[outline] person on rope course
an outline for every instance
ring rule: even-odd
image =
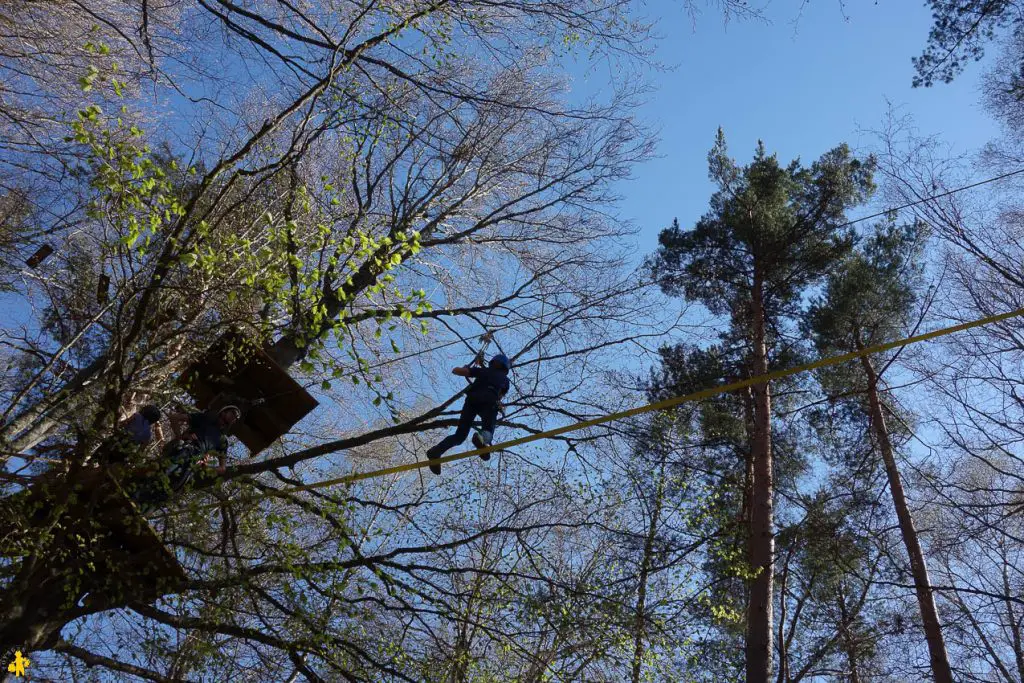
[[[161,413],[159,407],[152,405],[146,405],[125,421],[121,426],[131,441],[139,445],[148,445],[154,436],[158,441],[162,439],[162,430],[160,425]]]
[[[510,386],[508,375],[511,367],[509,359],[502,352],[491,359],[486,367],[479,365],[479,355],[470,366],[457,367],[452,370],[452,374],[474,379],[466,391],[466,398],[462,408],[455,433],[447,437],[426,452],[429,460],[438,460],[448,449],[463,443],[472,429],[474,421],[478,416],[481,423],[481,430],[473,435],[473,444],[478,448],[484,448],[492,443],[501,400],[508,393]],[[440,463],[432,463],[428,466],[434,474],[439,475],[441,471]],[[485,461],[490,459],[490,454],[486,453],[479,456]]]
[[[236,422],[242,418],[242,411],[238,406],[228,405],[219,410],[215,417],[205,413],[170,413],[168,417],[176,438],[171,441],[164,447],[160,460],[162,470],[146,478],[137,485],[132,497],[140,506],[148,509],[164,503],[186,486],[199,466],[209,467],[219,474],[226,472],[226,460],[228,444],[227,436]],[[213,457],[217,458],[217,465],[210,465]]]
[[[155,437],[157,442],[162,441],[163,437],[160,421],[162,414],[159,408],[154,405],[145,405],[129,417],[118,424],[116,432],[105,440],[98,451],[98,456],[100,460],[110,464],[122,463],[142,454]]]

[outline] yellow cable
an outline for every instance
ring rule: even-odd
[[[427,460],[376,470],[354,473],[331,479],[279,490],[250,498],[249,502],[265,498],[360,481],[407,472],[434,464],[444,464],[495,451],[504,450],[536,441],[649,412],[670,408],[686,402],[692,402],[805,372],[842,363],[859,357],[878,353],[966,330],[999,322],[1024,315],[1024,308],[999,314],[895,341],[880,344],[844,354],[742,380],[729,384],[705,389],[688,394],[613,413],[489,446],[431,460]],[[222,503],[215,503],[198,509],[215,508]]]

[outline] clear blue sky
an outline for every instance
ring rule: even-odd
[[[656,88],[640,116],[660,130],[659,158],[636,169],[635,180],[622,185],[621,215],[634,221],[641,230],[638,256],[653,251],[658,231],[677,216],[684,226],[695,221],[706,209],[712,187],[707,179],[705,158],[718,126],[723,126],[733,155],[741,163],[749,159],[759,138],[785,162],[797,156],[808,162],[842,141],[859,150],[872,142],[858,130],[878,127],[887,111],[887,99],[913,117],[922,134],[938,134],[958,152],[973,151],[997,135],[997,128],[979,106],[978,77],[982,69],[975,66],[953,84],[913,90],[911,57],[921,53],[932,21],[922,0],[847,0],[843,9],[838,0],[812,0],[799,16],[799,0],[776,0],[764,13],[771,22],[733,21],[724,26],[719,14],[709,7],[694,26],[679,0],[655,0],[646,6],[646,13],[657,22],[657,31],[663,38],[656,58],[675,67],[672,72],[652,74]],[[604,74],[595,74],[582,87],[594,86]]]

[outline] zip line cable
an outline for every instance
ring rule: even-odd
[[[260,494],[243,500],[248,503],[263,499],[409,472],[432,464],[439,465],[510,448],[650,412],[667,409],[688,402],[692,402],[810,371],[839,364],[862,357],[980,327],[1024,316],[1024,307],[968,322],[830,357],[727,384],[710,388],[590,419],[489,446],[431,460],[426,460],[370,471],[353,473],[339,477]],[[220,506],[220,502],[202,506],[197,510],[212,509]],[[166,513],[158,517],[166,517],[174,513]]]
[[[835,227],[838,228],[846,227],[867,220],[880,217],[925,203],[946,197],[960,192],[982,186],[1024,173],[1024,167],[1012,171],[959,187],[934,195],[917,200],[863,217],[848,221]]]

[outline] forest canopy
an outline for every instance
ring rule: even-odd
[[[682,3],[682,18],[626,0],[169,1],[12,2],[0,6],[0,661],[31,680],[543,682],[550,681],[1024,681],[1021,401],[1024,292],[1020,9],[1016,2],[930,0],[930,33],[907,38],[900,74],[908,92],[937,92],[983,62],[980,103],[1001,133],[964,158],[893,109],[877,131],[812,131],[813,110],[784,95],[784,85],[827,54],[773,76],[771,98],[755,88],[757,55],[710,51],[722,21],[749,35],[781,36],[769,9],[738,0]],[[700,151],[673,141],[692,122],[669,87],[670,55],[686,40],[708,52],[686,79],[725,69],[729,90],[683,92],[729,124],[700,130]],[[668,167],[647,220],[630,215]],[[788,3],[784,15],[798,28],[816,4]],[[778,133],[764,112],[780,112],[789,136]],[[739,120],[731,96],[750,100]],[[916,336],[960,325],[925,342]],[[696,167],[707,186],[686,181]]]

